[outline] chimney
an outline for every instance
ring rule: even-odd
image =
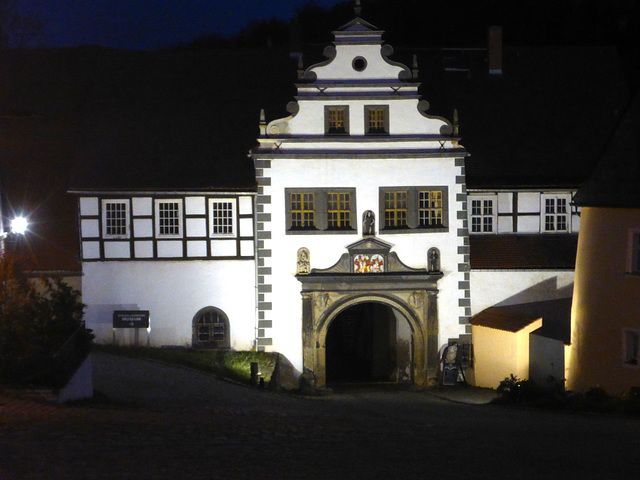
[[[502,65],[502,26],[490,26],[488,34],[488,56],[489,74],[498,76],[503,74]]]

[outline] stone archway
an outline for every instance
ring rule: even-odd
[[[380,383],[409,383],[413,381],[413,329],[408,321],[398,310],[383,302],[365,301],[341,309],[328,324],[324,341],[327,384],[371,382]]]
[[[327,380],[326,359],[327,336],[331,323],[343,312],[356,305],[368,303],[377,303],[388,306],[400,315],[408,323],[411,335],[410,381],[418,385],[426,385],[429,377],[434,374],[437,367],[437,337],[438,331],[437,318],[436,291],[414,291],[391,290],[388,285],[380,287],[378,293],[368,292],[349,292],[337,290],[329,291],[303,292],[303,348],[304,376],[309,382],[318,387],[325,385]]]
[[[326,361],[326,342],[329,325],[343,311],[354,305],[370,302],[386,305],[398,312],[409,324],[412,334],[412,350],[411,369],[414,384],[425,386],[431,376],[435,376],[438,364],[437,350],[438,346],[437,283],[442,276],[442,272],[411,268],[402,263],[395,253],[390,252],[390,245],[374,237],[368,237],[347,247],[348,253],[343,254],[336,264],[327,269],[313,269],[299,272],[297,276],[302,285],[303,351],[303,379],[317,387],[324,386],[327,380]]]

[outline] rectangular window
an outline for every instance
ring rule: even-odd
[[[315,193],[294,193],[296,192],[290,194],[290,221],[291,229],[297,230],[316,229],[315,208]]]
[[[425,191],[419,191],[419,227],[441,227],[443,224],[443,198],[442,191],[436,190],[429,190]]]
[[[351,209],[350,205],[351,195],[349,192],[328,192],[327,197],[328,230],[351,229]]]
[[[489,233],[494,232],[495,214],[495,203],[493,198],[477,198],[470,199],[471,207],[471,213],[470,218],[471,222],[471,233]]]
[[[632,330],[623,330],[624,354],[624,363],[628,365],[632,365],[637,366],[638,364],[640,352],[640,332]]]
[[[384,224],[385,228],[407,228],[408,210],[407,200],[408,196],[408,191],[386,191],[384,194]]]
[[[156,200],[156,232],[157,236],[170,237],[177,237],[182,235],[182,205],[180,200]]]
[[[103,233],[104,237],[115,238],[128,238],[129,232],[129,202],[126,200],[103,200],[102,204],[103,208]]]
[[[379,191],[380,225],[381,230],[385,230],[389,233],[396,231],[447,231],[448,227],[447,221],[448,217],[448,190],[446,186],[415,186],[411,187],[381,187]]]
[[[365,134],[389,134],[389,110],[387,105],[383,105],[381,106],[365,106]]]
[[[211,236],[220,237],[230,237],[235,236],[235,214],[236,206],[235,199],[212,199],[209,201],[210,209],[210,216],[211,220],[210,231]]]
[[[566,195],[562,196],[548,195],[542,195],[542,224],[544,232],[569,232],[569,211],[568,207],[570,198]]]
[[[338,188],[315,188],[285,189],[286,215],[287,223],[286,227],[288,233],[311,234],[334,233],[349,233],[354,231],[354,221],[356,214],[356,197],[354,188],[336,187]]]
[[[325,133],[330,134],[347,134],[349,131],[349,114],[348,106],[325,106]]]

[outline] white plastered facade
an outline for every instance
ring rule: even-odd
[[[438,344],[445,344],[449,339],[470,333],[466,320],[469,310],[468,269],[468,243],[463,160],[466,154],[453,133],[453,126],[445,119],[427,116],[408,67],[390,61],[386,56],[393,51],[381,41],[381,32],[358,18],[335,33],[335,46],[325,50],[327,61],[307,69],[298,90],[296,102],[290,105],[291,116],[262,124],[258,147],[252,151],[258,182],[258,246],[259,332],[258,345],[283,353],[302,372],[306,367],[303,363],[303,319],[300,281],[296,277],[297,253],[300,248],[309,249],[311,269],[326,269],[335,264],[346,251],[346,247],[363,238],[362,217],[368,210],[376,215],[374,236],[389,244],[402,262],[413,269],[427,269],[429,249],[435,248],[439,251],[442,276],[438,283]],[[290,212],[287,205],[292,191],[312,191],[326,191],[346,189],[352,192],[354,206],[350,231],[295,230],[291,228]],[[445,192],[444,227],[392,229],[385,226],[384,189],[428,189],[435,187]],[[342,136],[327,133],[327,107],[345,107],[347,120]],[[383,134],[371,135],[367,131],[366,110],[370,107],[382,107],[387,117]]]

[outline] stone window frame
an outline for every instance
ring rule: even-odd
[[[126,239],[130,238],[131,232],[131,211],[129,199],[102,199],[101,203],[102,211],[102,234],[103,238],[114,239]],[[113,226],[110,221],[117,220],[121,220],[123,219],[110,218],[109,211],[109,205],[124,205],[124,233],[108,233]]]
[[[540,199],[540,229],[541,233],[571,233],[571,194],[567,193],[565,194],[541,194]],[[553,199],[553,211],[547,211],[549,203]],[[562,209],[564,211],[559,211],[559,204],[561,200],[563,204]]]
[[[182,199],[174,198],[159,198],[154,200],[155,226],[155,233],[157,238],[182,238],[184,230],[183,225],[183,221],[184,217],[183,212],[183,204]],[[177,227],[177,233],[163,232],[164,225],[162,224],[161,205],[165,203],[176,204],[177,218],[177,222],[175,226]]]
[[[364,110],[364,131],[366,135],[388,135],[390,131],[389,126],[390,126],[389,115],[389,105],[379,104],[381,105],[365,105]],[[382,111],[383,116],[382,121],[382,127],[372,129],[370,115],[373,110]],[[378,120],[375,121],[378,123]]]
[[[449,200],[448,187],[441,185],[435,185],[433,186],[409,186],[379,187],[379,214],[380,222],[379,229],[380,233],[389,234],[431,232],[449,232]],[[420,207],[419,202],[420,193],[426,191],[440,191],[442,194],[442,225],[432,227],[420,225],[419,216],[419,211]],[[406,226],[396,227],[390,227],[386,225],[385,193],[390,192],[404,192],[407,194],[407,219]]]
[[[351,234],[357,232],[357,220],[356,189],[353,187],[327,187],[325,188],[285,188],[285,202],[286,234]],[[292,213],[292,205],[291,194],[312,194],[314,199],[314,224],[312,228],[293,228]],[[345,228],[329,228],[329,194],[343,194],[347,192],[350,196],[349,202],[350,222],[350,226]]]
[[[224,311],[217,307],[209,306],[198,311],[192,321],[192,344],[194,348],[201,348],[222,349],[226,350],[230,349],[230,325],[228,317]],[[210,326],[210,332],[205,332],[200,327],[200,320],[206,317],[212,317],[208,320],[214,320],[214,315],[216,321],[207,322],[203,325]],[[208,334],[218,335],[218,338],[203,340],[200,337],[206,333]]]
[[[237,235],[237,203],[236,198],[226,197],[208,198],[210,238],[235,238]],[[216,209],[215,205],[219,204],[229,204],[230,208],[225,208],[222,210]],[[226,218],[216,215],[216,213],[223,213],[226,212],[230,212],[230,216]],[[228,231],[224,232],[215,231],[219,228],[224,229],[225,227],[229,229]],[[225,220],[228,220],[230,223],[224,226]]]
[[[498,215],[497,206],[498,206],[497,195],[468,195],[469,215],[469,233],[474,235],[483,234],[497,233],[497,219]],[[491,213],[486,213],[486,202],[490,202],[491,206]],[[480,202],[479,210],[475,210],[474,202]],[[490,223],[486,221],[490,219]]]
[[[325,133],[327,135],[349,135],[349,105],[324,105],[324,111]],[[331,112],[336,112],[342,110],[344,117],[342,121],[343,125],[342,129],[338,128],[331,128]]]

